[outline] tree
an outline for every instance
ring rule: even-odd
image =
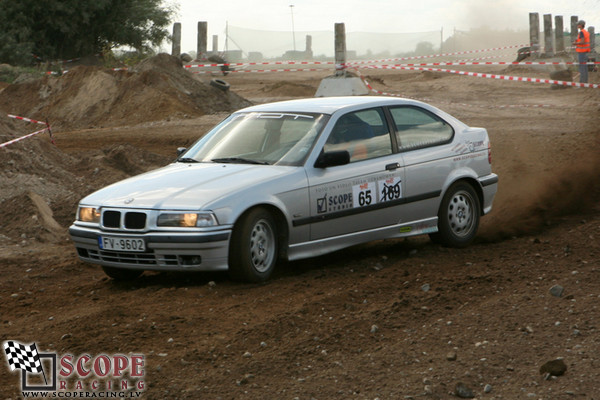
[[[169,36],[167,28],[175,9],[162,6],[162,0],[95,0],[91,1],[69,0],[0,0],[0,61],[15,64],[28,64],[36,57],[43,60],[67,59],[100,53],[104,49],[127,45],[142,51],[157,45]]]

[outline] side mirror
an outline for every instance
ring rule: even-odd
[[[188,148],[182,147],[178,147],[177,150],[177,157],[181,156],[187,149]]]
[[[315,168],[325,168],[334,166],[338,166],[348,164],[350,161],[350,156],[349,152],[345,150],[339,151],[322,152],[315,163]]]

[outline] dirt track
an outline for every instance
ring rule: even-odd
[[[1,338],[37,343],[39,348],[60,354],[141,353],[146,355],[146,398],[227,399],[356,399],[453,398],[456,383],[463,382],[480,398],[598,399],[600,335],[598,301],[600,294],[600,156],[600,92],[596,89],[553,90],[543,85],[414,72],[369,71],[367,79],[377,89],[426,100],[473,126],[486,126],[492,139],[493,167],[500,177],[500,189],[491,214],[483,219],[477,244],[463,250],[441,248],[424,238],[376,242],[318,258],[282,265],[273,280],[261,286],[232,282],[223,274],[147,273],[133,284],[117,284],[106,278],[99,268],[79,262],[65,234],[80,196],[106,183],[169,162],[178,146],[186,146],[224,116],[223,111],[198,117],[190,111],[153,122],[131,123],[123,119],[76,126],[69,120],[59,121],[71,129],[55,130],[56,148],[49,144],[46,136],[28,140],[0,156],[4,170],[1,174],[0,266],[4,272],[0,285]],[[235,74],[226,78],[238,95],[253,102],[309,96],[327,73]],[[0,392],[3,398],[19,398],[19,376],[3,366],[0,370]],[[541,364],[562,356],[568,368],[565,375],[545,380],[539,371]],[[31,189],[47,201],[60,230],[43,221],[50,212],[38,205]],[[566,288],[561,298],[552,296],[548,290],[558,284]],[[544,74],[511,70],[506,74],[540,76]],[[46,155],[44,167],[34,160],[39,151]],[[23,129],[10,121],[3,130]],[[1,109],[9,114],[28,111]],[[530,107],[499,107],[518,104]]]

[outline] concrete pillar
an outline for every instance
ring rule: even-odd
[[[540,48],[539,31],[539,13],[529,13],[530,27],[530,49],[532,57],[537,57]]]
[[[207,54],[207,21],[199,21],[197,25],[197,53],[196,58],[201,59],[205,58]]]
[[[578,16],[571,16],[571,26],[570,35],[571,43],[572,43],[577,40],[578,30],[577,28]],[[574,48],[570,49],[574,52],[575,50]]]
[[[544,45],[545,43],[544,55],[547,57],[553,57],[554,55],[553,35],[552,20],[552,14],[544,14]]]
[[[215,54],[219,53],[218,52],[218,35],[213,35],[212,38],[212,52]]]
[[[363,95],[367,95],[370,91],[361,78],[347,72],[346,67],[346,48],[345,23],[335,23],[334,27],[335,37],[335,56],[336,70],[334,75],[326,77],[322,80],[314,97],[340,96]]]
[[[595,53],[595,27],[593,26],[589,26],[587,29],[590,35],[590,45],[591,53]]]
[[[345,23],[335,23],[334,27],[335,41],[335,52],[336,76],[345,76],[346,72],[346,46]]]
[[[564,53],[565,49],[564,32],[563,21],[563,17],[561,16],[555,16],[555,43],[556,53]]]
[[[174,56],[179,57],[181,53],[181,23],[177,22],[173,24],[172,50],[172,56]]]
[[[308,59],[312,59],[313,55],[312,48],[312,36],[310,35],[306,35],[306,40],[305,55]]]

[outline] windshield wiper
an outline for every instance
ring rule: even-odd
[[[178,162],[187,163],[198,163],[199,161],[195,160],[197,159],[186,157],[182,158],[178,158],[176,161]]]
[[[223,158],[216,158],[211,160],[212,162],[221,163],[243,163],[250,164],[269,165],[269,163],[265,161],[254,160],[245,158],[237,157],[225,157]]]

